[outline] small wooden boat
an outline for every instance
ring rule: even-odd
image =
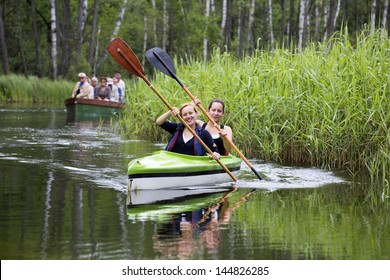
[[[77,120],[86,118],[90,119],[91,118],[103,118],[112,117],[118,114],[124,107],[126,103],[119,102],[107,101],[94,99],[80,98],[69,98],[64,101],[67,111],[68,119]]]
[[[216,161],[207,156],[192,156],[164,151],[158,151],[151,155],[130,161],[128,167],[129,190],[148,189],[180,188],[192,186],[212,185],[221,183],[232,182],[230,177],[221,167]],[[242,159],[231,155],[229,156],[221,156],[221,161],[231,172],[236,173],[240,170]]]

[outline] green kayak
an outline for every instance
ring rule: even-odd
[[[128,167],[129,190],[146,189],[179,188],[198,185],[213,185],[232,181],[230,177],[221,167],[218,162],[212,159],[208,156],[192,156],[164,151],[158,151],[151,155],[141,158],[135,159],[129,162]],[[221,161],[233,174],[239,172],[241,165],[241,158],[230,155],[228,156],[221,156]]]

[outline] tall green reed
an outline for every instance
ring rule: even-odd
[[[364,30],[352,43],[346,30],[337,34],[324,44],[314,43],[299,53],[290,50],[276,49],[271,53],[258,50],[251,56],[239,60],[229,54],[215,48],[210,62],[191,60],[188,65],[174,59],[178,76],[191,92],[201,100],[206,108],[209,100],[216,97],[223,98],[227,106],[224,122],[232,127],[236,144],[247,156],[282,162],[306,164],[327,168],[348,169],[354,174],[363,171],[374,177],[379,176],[388,181],[390,175],[389,153],[390,141],[389,125],[390,121],[389,91],[390,77],[390,38],[381,31],[371,34]],[[160,141],[167,139],[167,135],[153,124],[156,117],[167,109],[158,99],[145,83],[134,83],[133,94],[128,95],[129,109],[122,121],[123,132],[129,136],[135,136]],[[190,99],[174,80],[160,73],[156,73],[152,79],[155,86],[174,107]]]
[[[18,75],[0,75],[0,101],[5,102],[22,102],[35,103],[60,104],[66,98],[70,97],[74,84],[67,81],[61,80],[53,81],[46,78],[40,78],[32,76],[26,78],[26,77]]]

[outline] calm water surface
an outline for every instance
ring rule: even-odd
[[[126,166],[132,158],[144,156],[162,148],[163,144],[136,140],[123,140],[115,130],[115,124],[93,121],[68,122],[65,110],[61,108],[20,108],[3,106],[0,110],[0,229],[0,259],[273,259],[390,259],[390,214],[387,197],[369,190],[377,183],[366,183],[364,179],[352,180],[344,174],[312,168],[282,166],[255,160],[250,161],[265,179],[260,182],[244,164],[235,189],[229,184],[212,188],[205,186],[195,187],[189,190],[141,191],[130,195],[131,206],[126,208],[127,188]]]

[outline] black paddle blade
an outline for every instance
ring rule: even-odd
[[[147,51],[145,54],[147,58],[151,63],[152,65],[161,71],[165,74],[173,78],[176,78],[176,72],[173,63],[171,59],[165,51],[160,48],[156,47]]]
[[[129,72],[139,77],[145,76],[144,71],[137,57],[131,48],[127,44],[124,40],[118,37],[114,39],[108,44],[106,48],[108,52],[114,59],[119,65]]]

